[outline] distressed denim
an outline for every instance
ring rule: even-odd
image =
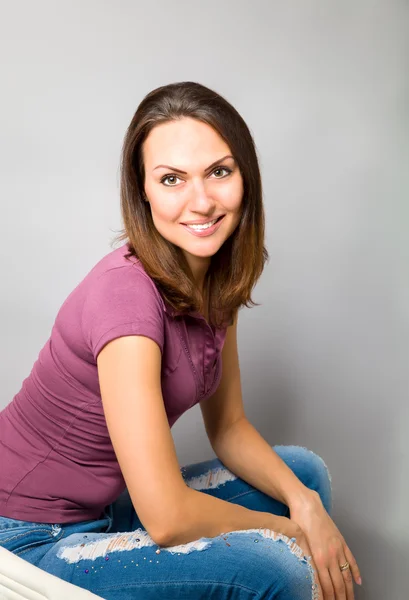
[[[0,545],[40,568],[76,585],[89,590],[107,600],[199,599],[230,600],[314,600],[317,596],[314,573],[309,557],[305,556],[295,540],[268,529],[246,529],[229,532],[213,537],[205,537],[177,546],[158,546],[145,530],[134,509],[127,488],[115,502],[106,507],[103,518],[69,524],[27,522],[0,516]],[[189,487],[210,495],[251,509],[288,517],[290,513],[287,506],[256,489],[229,471],[218,458],[181,467],[182,476]],[[331,476],[322,458],[308,449],[298,446],[272,446],[275,451],[307,487],[317,491],[327,512],[332,513]]]

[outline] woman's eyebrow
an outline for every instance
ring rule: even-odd
[[[235,161],[234,157],[231,155],[226,155],[213,163],[204,170],[205,174],[207,172],[224,160],[228,158],[232,158],[234,162]],[[163,164],[156,166],[153,170],[153,171],[161,167],[169,169],[173,171],[178,172],[183,174],[187,174],[187,172],[177,168],[167,165],[161,165]]]

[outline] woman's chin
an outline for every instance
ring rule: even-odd
[[[190,247],[182,247],[182,250],[197,258],[210,258],[217,253],[221,246],[221,244],[209,244],[206,248]]]

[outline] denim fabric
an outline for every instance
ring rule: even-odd
[[[316,598],[313,572],[309,558],[303,555],[294,538],[290,540],[268,529],[245,529],[218,535],[212,538],[204,537],[182,545],[170,547],[157,546],[144,528],[133,507],[127,490],[113,503],[106,507],[103,518],[69,524],[27,522],[0,516],[0,545],[36,566],[65,580],[91,591],[107,600],[195,599],[234,600],[308,600]],[[290,517],[289,508],[232,474],[218,458],[181,467],[181,472],[187,485],[215,497],[255,510]],[[331,515],[332,507],[331,476],[322,458],[308,449],[298,446],[272,446],[275,451],[307,487],[318,492],[326,510]]]

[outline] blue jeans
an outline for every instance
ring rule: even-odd
[[[204,537],[179,546],[159,547],[145,530],[134,509],[126,488],[115,502],[106,507],[103,518],[67,524],[37,523],[0,517],[0,545],[42,569],[76,585],[89,590],[107,600],[197,599],[232,600],[312,600],[317,597],[312,566],[295,542],[268,529],[245,529],[226,533],[212,538]],[[180,468],[187,485],[217,498],[255,510],[290,517],[290,512],[287,506],[258,490],[231,473],[218,458],[192,464]],[[301,446],[272,446],[275,451],[307,487],[318,492],[325,508],[330,515],[332,510],[331,477],[322,457]]]

